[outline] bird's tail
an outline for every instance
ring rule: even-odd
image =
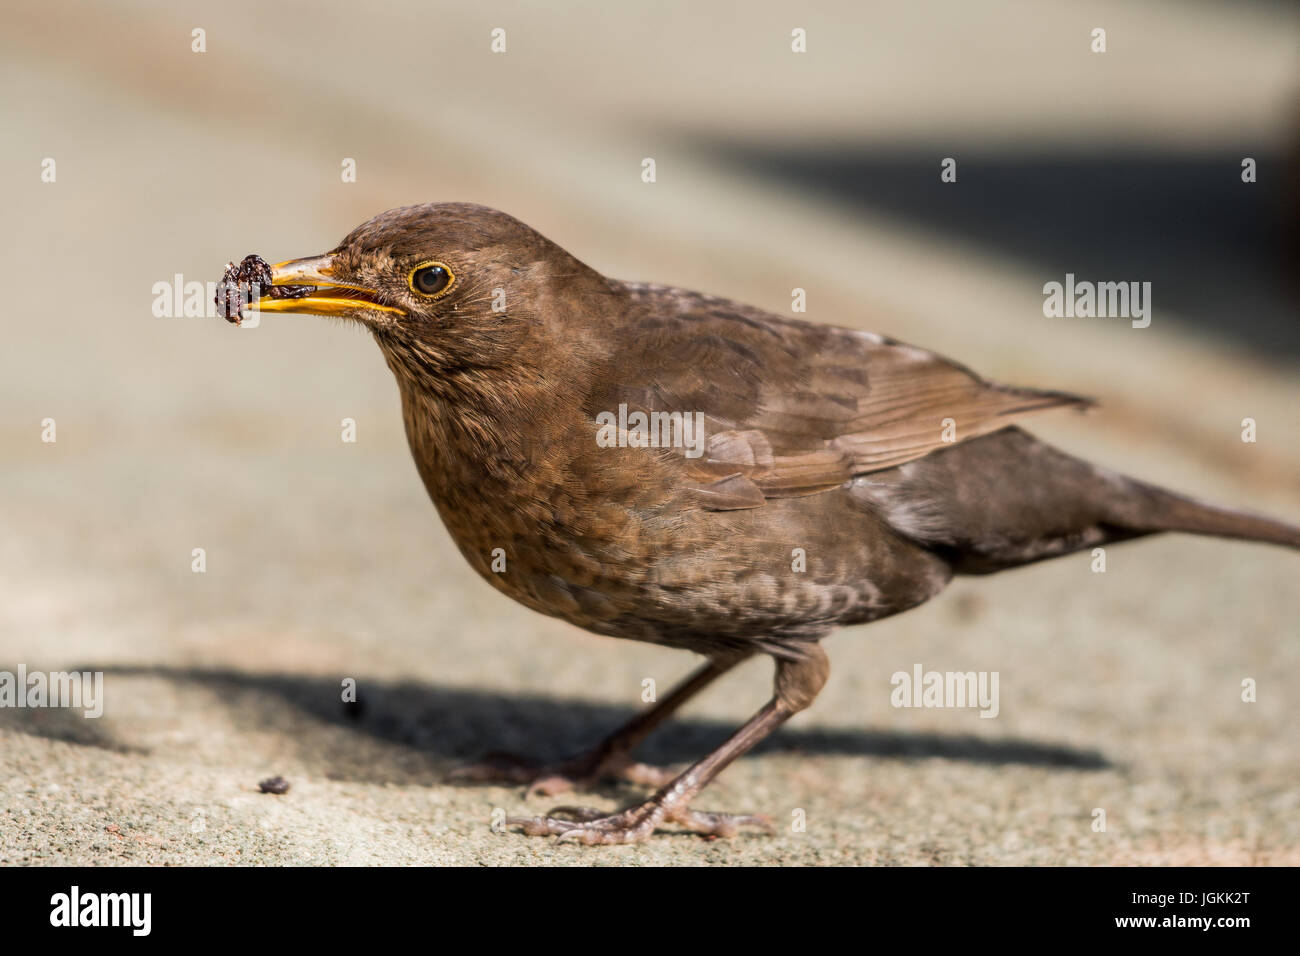
[[[967,441],[908,464],[905,468],[876,473],[867,482],[855,483],[855,491],[897,531],[945,555],[959,573],[988,573],[1104,544],[1162,532],[1184,532],[1276,544],[1300,549],[1300,527],[1250,513],[1210,505],[1098,467],[1054,449],[1015,427]]]
[[[1131,527],[1148,532],[1170,531],[1207,535],[1276,544],[1300,549],[1300,527],[1253,513],[1208,504],[1132,479],[1126,479],[1132,488],[1131,495],[1139,506],[1128,523]]]

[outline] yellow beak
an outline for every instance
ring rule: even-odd
[[[263,313],[295,313],[331,316],[352,314],[362,310],[380,311],[405,316],[404,310],[379,302],[377,290],[337,281],[333,276],[331,255],[283,261],[272,266],[272,285],[277,287],[286,286],[313,287],[309,293],[292,297],[276,298],[269,294],[260,296],[252,308]]]

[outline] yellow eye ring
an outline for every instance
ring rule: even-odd
[[[412,291],[425,298],[438,299],[449,293],[455,284],[456,278],[450,267],[441,261],[431,260],[418,264],[408,275],[408,284]]]

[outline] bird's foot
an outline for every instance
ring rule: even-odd
[[[767,816],[759,814],[736,814],[695,811],[686,806],[674,807],[656,797],[614,813],[586,807],[563,806],[554,808],[545,816],[507,818],[506,825],[520,827],[525,834],[532,836],[557,835],[560,842],[576,842],[592,845],[637,843],[647,839],[661,824],[675,823],[692,832],[711,837],[733,837],[743,827],[752,825],[773,833],[772,823]]]
[[[527,785],[526,796],[553,796],[576,790],[589,790],[601,782],[616,780],[653,788],[663,786],[677,776],[673,770],[635,762],[623,754],[588,754],[551,764],[542,764],[513,754],[496,753],[485,756],[482,761],[455,769],[449,776],[450,781],[466,783],[510,783]]]

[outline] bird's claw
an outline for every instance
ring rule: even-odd
[[[687,830],[708,837],[733,837],[744,826],[756,826],[771,834],[774,829],[770,818],[761,814],[736,814],[696,811],[686,807],[670,807],[656,800],[651,800],[613,813],[589,807],[565,806],[554,807],[546,816],[507,818],[506,825],[519,827],[525,835],[536,836],[555,835],[559,842],[576,842],[588,845],[603,845],[637,843],[646,839],[663,823],[675,823]]]
[[[775,835],[775,827],[770,817],[765,814],[740,814],[698,811],[683,807],[666,818],[690,831],[704,836],[728,838],[736,836],[742,827],[754,827],[762,830],[769,835]]]

